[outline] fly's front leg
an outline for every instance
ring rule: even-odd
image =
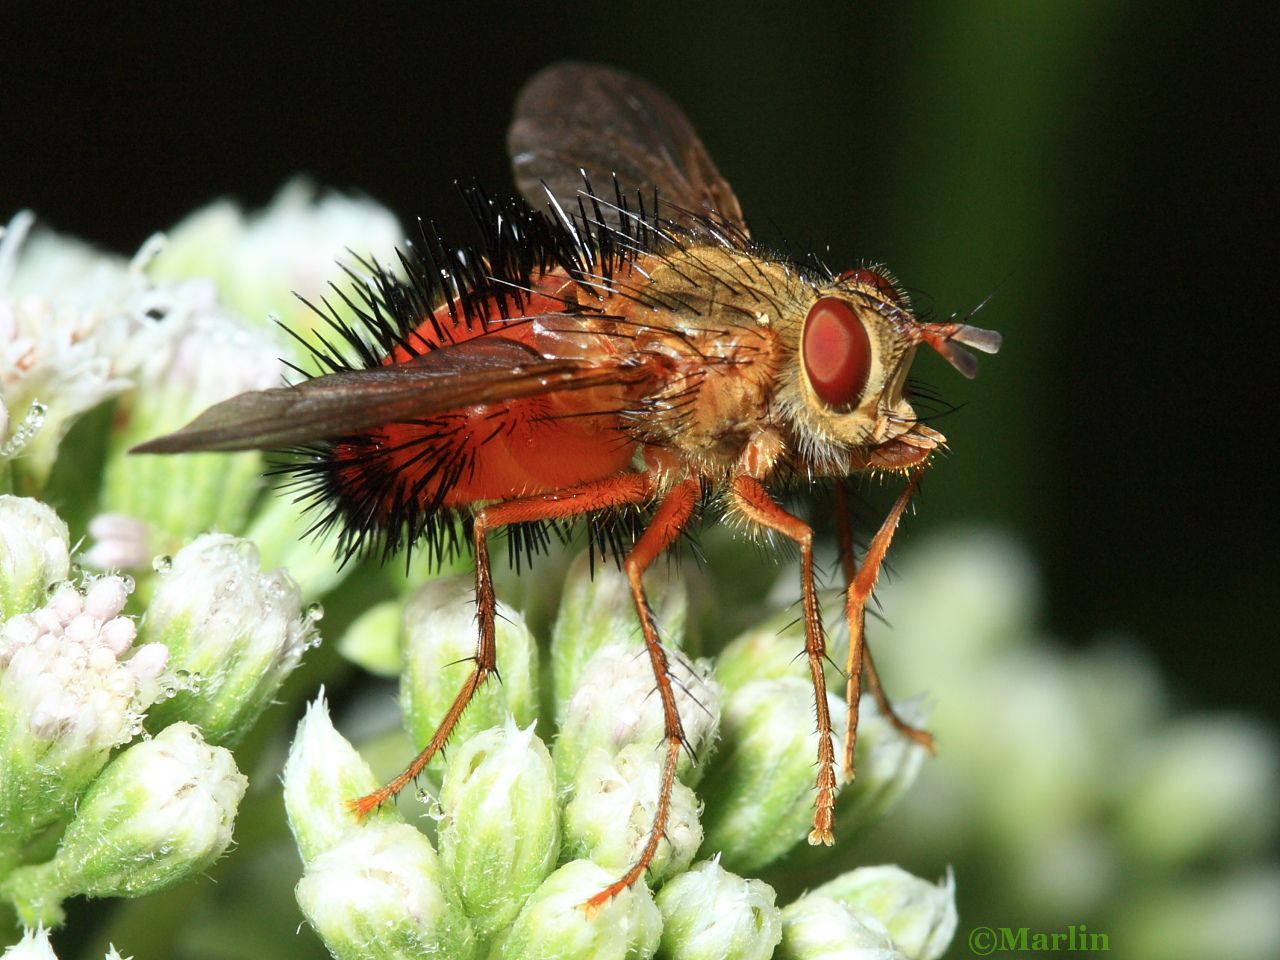
[[[488,536],[492,530],[516,523],[567,518],[608,508],[641,503],[651,495],[652,481],[644,474],[623,474],[549,494],[508,501],[481,508],[475,516],[473,529],[476,570],[476,597],[479,634],[473,668],[429,743],[400,775],[375,792],[352,801],[350,805],[357,816],[363,817],[395,796],[418,776],[445,744],[477,691],[497,669],[495,637],[496,600],[491,578]]]
[[[624,564],[656,682],[664,716],[664,736],[667,752],[656,812],[647,842],[638,859],[621,878],[582,905],[592,915],[618,894],[640,879],[653,861],[665,832],[680,751],[684,743],[684,736],[671,682],[667,657],[659,638],[643,586],[643,576],[646,570],[678,537],[693,515],[701,492],[700,480],[688,479],[678,484],[668,492],[642,535],[628,555]]]
[[[922,470],[916,470],[868,547],[861,568],[856,568],[853,553],[850,517],[842,485],[837,487],[837,517],[841,560],[847,585],[847,616],[850,638],[846,667],[848,722],[844,746],[843,766],[847,779],[853,779],[862,672],[865,666],[868,683],[882,711],[896,729],[932,752],[935,748],[933,738],[928,732],[909,725],[897,715],[884,691],[865,637],[865,607],[874,589],[888,549],[901,518],[920,484]]]
[[[831,723],[823,666],[826,649],[814,579],[813,532],[809,525],[786,511],[774,501],[760,481],[750,476],[740,475],[733,480],[732,501],[742,514],[757,525],[776,532],[795,542],[801,550],[803,602],[806,632],[806,650],[814,689],[817,730],[819,736],[817,790],[814,825],[809,837],[809,843],[830,845],[834,842],[833,813],[837,785]]]

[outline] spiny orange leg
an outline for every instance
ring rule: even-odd
[[[916,470],[868,547],[862,566],[855,571],[850,518],[843,487],[838,485],[836,504],[840,555],[847,585],[847,614],[850,636],[848,656],[846,661],[848,722],[844,746],[843,766],[847,780],[853,778],[862,674],[865,666],[868,683],[883,713],[902,734],[921,744],[932,753],[936,749],[931,734],[908,724],[897,715],[884,691],[865,637],[865,606],[873,591],[890,544],[902,516],[919,486],[923,471]]]
[[[507,501],[482,508],[474,518],[477,618],[480,629],[473,668],[429,743],[401,774],[375,792],[350,802],[349,806],[358,817],[363,818],[396,795],[416,778],[443,747],[478,689],[496,670],[495,622],[496,600],[492,584],[487,538],[492,529],[516,523],[566,518],[606,508],[642,502],[651,495],[651,481],[643,474],[624,474],[549,494]]]
[[[643,573],[677,538],[692,516],[702,489],[698,479],[689,479],[678,484],[668,492],[642,535],[628,555],[624,564],[661,700],[664,716],[664,737],[667,743],[667,754],[656,812],[647,842],[638,859],[621,878],[581,905],[589,915],[593,915],[613,898],[641,878],[652,862],[665,832],[680,750],[685,741],[669,673],[668,659],[659,639],[643,586]]]
[[[806,631],[806,651],[814,687],[817,730],[819,735],[817,789],[814,827],[809,836],[809,843],[830,845],[834,842],[833,812],[837,782],[835,773],[831,723],[824,676],[825,643],[814,579],[813,532],[810,526],[786,511],[774,501],[762,484],[754,478],[743,475],[734,478],[732,488],[733,503],[747,518],[758,525],[779,533],[795,542],[801,550],[803,602]]]

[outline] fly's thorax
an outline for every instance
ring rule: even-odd
[[[630,422],[645,442],[677,450],[685,461],[706,475],[730,470],[754,435],[773,424],[778,375],[788,362],[787,334],[778,328],[797,287],[808,288],[780,265],[715,245],[697,245],[649,258],[632,274],[633,285],[610,306],[620,312],[632,331],[635,350],[660,359],[664,374],[642,400]]]

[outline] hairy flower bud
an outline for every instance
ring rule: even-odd
[[[775,905],[775,892],[760,880],[746,880],[723,869],[716,860],[699,863],[664,885],[655,900],[664,919],[660,953],[671,960],[769,960],[782,937],[781,913]]]
[[[648,840],[657,810],[666,749],[638,743],[626,746],[615,756],[600,747],[591,749],[578,766],[572,796],[564,811],[565,856],[590,860],[620,874],[637,861]],[[646,875],[655,885],[689,867],[704,836],[698,818],[698,801],[691,788],[677,781],[673,788],[664,837]]]
[[[144,638],[165,644],[170,652],[170,668],[190,676],[192,684],[152,710],[148,722],[152,730],[181,718],[199,726],[209,742],[234,744],[251,726],[298,663],[305,648],[317,641],[314,619],[300,609],[299,589],[285,571],[262,572],[254,544],[223,534],[205,534],[177,553],[161,576],[142,628]]]
[[[16,614],[33,610],[44,603],[48,586],[67,577],[69,566],[69,533],[66,525],[52,508],[36,500],[0,494],[0,622]]]
[[[593,913],[583,908],[585,903],[616,879],[612,872],[589,861],[577,860],[564,865],[548,877],[524,906],[496,953],[502,960],[613,960],[623,958],[642,960],[653,956],[661,936],[661,916],[643,880],[620,893]]]
[[[74,895],[93,897],[135,897],[161,890],[208,867],[230,844],[236,811],[248,783],[227,749],[206,745],[195,726],[180,722],[164,729],[155,738],[137,743],[116,757],[85,792],[51,862],[16,869],[3,886],[25,922],[58,922],[61,917],[60,901]]]
[[[815,764],[817,737],[813,723],[813,694],[811,685],[797,678],[751,683],[730,694],[725,703],[721,746],[710,765],[703,785],[705,850],[722,853],[725,862],[731,869],[746,872],[773,861],[806,836],[812,824],[816,777]],[[829,705],[837,744],[843,735],[844,702],[830,694]]]
[[[412,595],[404,610],[404,670],[401,676],[401,700],[407,728],[419,748],[430,740],[474,665],[476,634],[473,585],[469,578],[458,576],[429,581]],[[501,683],[490,680],[476,694],[454,731],[453,743],[460,743],[476,732],[503,724],[509,713],[519,725],[529,725],[537,714],[537,648],[520,614],[499,603],[496,630],[497,659],[501,673]]]
[[[337,960],[418,960],[422,958],[469,960],[474,954],[474,934],[465,916],[448,898],[441,884],[438,858],[427,836],[405,823],[373,823],[349,832],[343,840],[314,858],[297,887],[296,896],[304,914]]]
[[[815,889],[812,894],[835,900],[859,916],[872,916],[885,926],[896,948],[912,960],[936,960],[945,953],[955,932],[958,920],[956,908],[954,879],[950,874],[940,883],[935,885],[912,875],[894,865],[861,867],[844,874]]]
[[[856,914],[834,899],[816,894],[805,894],[782,911],[783,937],[777,956],[782,960],[908,960],[907,956],[895,947],[885,926],[872,916]]]
[[[333,727],[323,688],[300,722],[283,772],[283,788],[285,807],[291,829],[304,863],[308,864],[326,850],[337,845],[350,830],[358,828],[356,819],[346,805],[350,800],[373,792],[380,785],[369,767],[345,738]],[[387,805],[370,816],[392,822],[399,819],[393,805]]]
[[[510,718],[503,727],[481,731],[450,752],[439,800],[444,814],[439,826],[440,860],[479,937],[487,940],[513,920],[525,902],[554,868],[560,849],[559,817],[553,764],[547,748],[535,735],[532,725],[521,731]]]

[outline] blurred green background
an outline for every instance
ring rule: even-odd
[[[1004,331],[1007,346],[971,385],[930,356],[916,370],[961,411],[941,422],[954,453],[933,471],[904,539],[963,520],[997,524],[1027,543],[1046,571],[1050,624],[1076,642],[1118,627],[1149,641],[1188,703],[1277,712],[1270,655],[1279,606],[1275,499],[1259,425],[1270,358],[1262,344],[1274,261],[1274,215],[1261,199],[1277,156],[1266,108],[1276,88],[1261,75],[1274,58],[1250,4],[972,1],[965,3],[454,5],[361,8],[322,13],[302,3],[204,20],[136,11],[112,19],[66,3],[4,13],[9,38],[0,72],[0,186],[6,210],[29,205],[51,226],[126,253],[200,204],[226,194],[256,207],[296,173],[383,201],[409,225],[420,215],[460,230],[463,213],[450,181],[474,176],[492,189],[510,188],[503,143],[514,92],[537,67],[566,56],[610,62],[652,79],[687,110],[760,233],[824,252],[837,269],[867,257],[888,263],[922,303],[945,315],[996,294],[977,322]]]
[[[947,316],[995,295],[975,322],[1004,332],[1006,348],[969,384],[933,356],[922,357],[916,372],[960,410],[939,423],[953,450],[929,475],[918,513],[903,526],[903,545],[963,522],[997,527],[1025,545],[1043,571],[1047,627],[1067,646],[1119,632],[1139,639],[1170,678],[1177,706],[1280,716],[1271,661],[1280,604],[1276,501],[1263,435],[1268,397],[1275,208],[1263,199],[1275,171],[1273,51],[1252,4],[971,1],[967,3],[466,5],[455,9],[372,7],[324,13],[308,4],[278,4],[261,20],[244,9],[211,22],[132,11],[113,20],[70,4],[4,13],[6,52],[0,67],[0,197],[6,211],[30,206],[51,226],[126,254],[203,203],[227,195],[256,208],[300,171],[324,185],[369,194],[402,218],[431,217],[456,236],[466,219],[450,181],[474,178],[494,190],[510,188],[503,138],[516,90],[541,65],[566,57],[605,61],[642,75],[668,92],[692,119],[760,235],[785,237],[797,252],[815,248],[836,269],[867,258],[887,262],[920,304]]]

